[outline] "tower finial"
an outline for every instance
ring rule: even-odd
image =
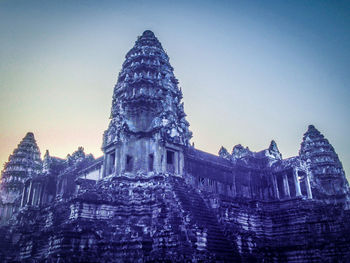
[[[150,30],[145,30],[142,35],[142,37],[155,37],[155,34]]]

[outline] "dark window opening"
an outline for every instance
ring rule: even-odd
[[[154,167],[154,155],[153,154],[149,154],[148,165],[149,171],[153,171]]]
[[[173,173],[175,172],[174,159],[174,157],[175,153],[173,151],[167,150],[167,156],[166,160],[167,164],[167,171]]]
[[[133,160],[132,156],[127,155],[126,158],[126,170],[127,172],[131,172],[133,169]]]
[[[172,151],[167,151],[167,164],[174,164],[174,152]]]
[[[282,198],[286,197],[285,194],[284,190],[284,186],[283,179],[281,174],[278,174],[277,176],[276,174],[276,178],[277,186],[280,198]]]
[[[290,173],[287,175],[289,187],[290,196],[293,197],[297,196],[296,195],[296,189],[294,179],[294,177],[292,173]]]

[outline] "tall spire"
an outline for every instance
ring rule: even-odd
[[[127,54],[117,81],[114,90],[111,113],[111,120],[108,128],[104,135],[103,148],[114,142],[119,142],[124,140],[130,136],[155,136],[155,134],[160,134],[161,138],[166,141],[181,145],[188,145],[192,135],[188,128],[189,124],[185,118],[183,103],[181,103],[182,93],[178,86],[178,81],[175,77],[167,55],[163,49],[161,44],[152,31],[146,30],[137,40],[134,46]]]
[[[342,165],[333,147],[325,137],[313,125],[309,125],[307,132],[304,134],[299,153],[300,158],[308,163],[311,171],[311,182],[313,189],[313,193],[316,198],[324,199],[328,196],[335,195],[345,195],[349,193],[349,188]]]

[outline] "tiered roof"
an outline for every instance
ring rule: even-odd
[[[28,178],[38,174],[42,171],[42,161],[40,157],[40,151],[36,143],[33,133],[30,132],[29,131],[19,144],[17,148],[13,152],[13,154],[9,156],[8,162],[4,164],[4,169],[2,172],[2,182],[4,187],[8,190],[13,189],[13,190],[17,189],[20,190],[23,186],[24,181]]]
[[[350,195],[349,186],[341,163],[333,147],[325,137],[312,125],[310,125],[307,131],[304,135],[299,154],[300,158],[306,162],[311,172],[311,185],[313,189],[313,195],[315,198],[327,200],[337,198],[345,198],[346,200],[350,200]]]
[[[175,77],[167,55],[163,49],[161,44],[152,31],[147,30],[137,40],[134,46],[127,54],[120,73],[114,90],[111,114],[111,121],[108,129],[104,135],[104,147],[112,142],[121,141],[130,134],[153,134],[159,131],[164,140],[187,146],[192,135],[188,128],[189,124],[186,120],[182,101],[182,93],[178,86],[178,81]],[[152,108],[153,120],[150,126],[141,131],[135,128],[129,120],[133,110],[144,110],[148,111]]]
[[[161,44],[152,31],[147,30],[139,37],[134,46],[127,54],[114,91],[113,106],[117,104],[117,98],[121,95],[130,99],[130,97],[135,98],[142,95],[157,97],[162,94],[132,94],[128,93],[134,88],[144,88],[145,92],[149,87],[152,91],[157,90],[171,91],[174,95],[182,98],[182,94],[177,86],[178,82],[173,73],[173,69],[169,62],[169,58],[163,49]],[[112,107],[112,116],[116,116],[114,111],[115,107]]]
[[[309,125],[307,132],[304,134],[303,139],[299,153],[301,159],[309,163],[312,172],[314,176],[331,177],[338,177],[344,175],[343,167],[333,147],[329,142],[313,125]]]

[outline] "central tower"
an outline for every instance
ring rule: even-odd
[[[175,77],[167,55],[152,31],[146,30],[137,40],[133,48],[127,53],[125,61],[119,74],[117,83],[114,88],[110,121],[108,128],[103,134],[104,170],[103,175],[120,174],[127,172],[167,172],[182,175],[184,162],[183,151],[184,147],[188,146],[192,134],[189,130],[189,124],[185,118],[184,107],[182,101],[182,93],[178,86],[178,81]]]

